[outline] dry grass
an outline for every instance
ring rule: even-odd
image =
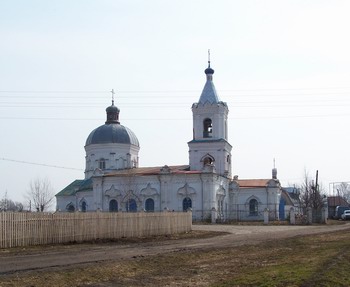
[[[174,252],[157,256],[141,257],[123,262],[107,262],[96,265],[91,264],[65,270],[60,269],[41,272],[32,272],[13,274],[0,278],[0,286],[120,286],[275,286],[350,286],[350,231],[308,236],[275,241],[271,241],[256,245],[248,245],[232,248]]]

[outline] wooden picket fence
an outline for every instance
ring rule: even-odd
[[[140,213],[110,213],[98,212],[76,213],[24,213],[0,212],[0,248],[8,248],[22,246],[53,244],[88,241],[102,239],[111,239],[139,237],[181,233],[190,231],[192,227],[192,216],[191,212],[160,212],[148,213],[144,212]]]

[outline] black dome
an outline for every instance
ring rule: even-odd
[[[139,143],[137,138],[135,134],[131,130],[124,126],[116,123],[109,123],[111,124],[106,124],[99,127],[92,131],[88,137],[85,145],[97,144],[116,143],[125,144],[129,144],[134,145],[139,147]]]
[[[210,67],[210,64],[209,66],[206,70],[205,68],[205,74],[208,74],[206,75],[210,74],[214,74],[214,70]]]
[[[118,107],[114,106],[114,104],[112,104],[112,105],[106,108],[106,112],[108,113],[112,113],[115,112],[119,113],[120,111]]]

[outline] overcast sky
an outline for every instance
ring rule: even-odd
[[[27,0],[0,0],[0,198],[7,194],[10,199],[22,201],[32,179],[49,178],[56,193],[76,179],[84,179],[85,157],[84,144],[90,132],[105,122],[105,108],[111,104],[111,88],[116,91],[116,104],[120,109],[120,122],[135,133],[140,143],[140,166],[154,166],[188,164],[188,143],[192,138],[192,103],[197,102],[206,80],[204,70],[207,66],[207,49],[211,50],[211,66],[215,70],[214,82],[221,100],[227,102],[229,107],[229,141],[233,147],[233,173],[241,178],[270,178],[274,158],[279,178],[284,186],[301,182],[306,169],[312,178],[319,169],[319,179],[328,190],[329,182],[350,181],[349,167],[350,159],[350,36],[350,1],[295,0],[283,1],[218,0],[214,1],[174,0],[145,1],[137,0],[74,0],[41,1]]]

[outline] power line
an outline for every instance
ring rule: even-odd
[[[97,121],[97,120],[101,121],[101,118],[89,118],[91,119],[85,118],[60,118],[54,117],[50,118],[46,117],[0,117],[0,121],[1,119],[8,120],[49,120],[66,121],[64,120],[71,121]]]
[[[61,105],[83,107],[105,107],[106,105],[105,100],[103,104],[101,101],[84,101],[83,104],[80,100],[78,101],[56,101],[54,102],[50,99],[45,98],[47,101],[28,101],[29,99],[27,97],[26,101],[0,101],[0,105],[9,105],[13,106],[26,105]],[[315,99],[301,99],[279,98],[280,99],[258,100],[240,100],[232,99],[228,102],[235,105],[244,104],[273,104],[277,103],[294,104],[304,103],[315,104]],[[171,98],[164,99],[163,97],[163,101],[152,101],[151,102],[149,98],[145,103],[145,99],[143,102],[139,101],[128,101],[128,104],[124,101],[119,101],[118,105],[128,106],[131,105],[133,106],[138,105],[142,106],[143,105],[159,106],[160,105],[188,105],[193,102],[189,99],[187,101],[183,101],[179,102],[178,99],[176,102],[172,101],[165,101]],[[341,102],[349,102],[350,98],[335,99],[333,98],[323,98],[317,99],[316,103]]]
[[[111,90],[97,90],[93,91],[73,90],[0,90],[0,93],[48,93],[59,94],[57,93],[66,94],[79,94],[90,93],[88,94],[97,93],[104,93],[109,94]],[[307,88],[268,88],[246,89],[239,89],[219,90],[224,92],[229,91],[288,91],[311,90],[333,90],[350,89],[350,87],[311,87]],[[196,92],[199,90],[195,89],[196,90],[117,90],[117,93],[174,93],[192,92]]]
[[[299,118],[316,118],[339,117],[345,117],[350,116],[350,112],[345,114],[331,114],[309,115],[293,115],[287,116],[289,115],[277,116],[268,116],[244,117],[246,116],[240,117],[229,117],[229,120],[242,119],[276,119]],[[101,121],[101,118],[60,118],[54,117],[56,118],[42,117],[1,117],[0,115],[0,120],[51,120],[56,121],[54,120],[61,121]],[[189,121],[193,118],[124,118],[123,121],[148,121],[146,120],[153,121]]]
[[[90,93],[88,94],[95,93],[110,93],[110,91],[76,91],[50,90],[11,90],[0,90],[0,93],[39,93],[52,93],[57,94],[55,93],[67,94],[65,93],[75,94]]]
[[[269,108],[308,108],[337,107],[345,107],[350,105],[350,103],[343,103],[318,103],[283,103],[265,104],[263,103],[259,104],[237,104],[239,105],[232,104],[230,108],[245,108],[243,109],[252,108],[258,108],[262,109]],[[67,105],[19,105],[16,104],[12,105],[6,105],[0,106],[0,109],[10,108],[8,109],[17,108],[30,108],[38,109],[42,108],[59,109],[79,109],[83,108],[88,109],[95,109],[98,107],[103,107],[100,105],[81,105],[77,106]],[[167,104],[165,103],[163,104],[150,104],[146,105],[140,104],[132,104],[120,105],[120,107],[127,108],[139,109],[150,108],[174,109],[185,108],[189,106],[185,104],[179,104],[171,103]]]
[[[296,96],[314,96],[341,95],[348,96],[350,93],[350,91],[338,92],[323,92],[301,93],[267,93],[263,94],[259,93],[250,93],[248,94],[244,93],[240,93],[234,94],[232,90],[217,90],[219,94],[223,94],[227,97],[273,97]],[[179,94],[188,93],[199,95],[201,91],[198,90],[194,91],[156,91],[122,92],[118,92],[117,99],[130,99],[130,97],[123,95],[127,93],[144,94],[148,94],[146,98],[164,98],[164,95],[149,95],[152,94],[160,94],[158,93],[167,94],[177,94],[177,95],[173,97],[180,98],[188,98],[188,95],[179,95]],[[49,96],[51,97],[43,96],[31,95],[30,98],[34,98],[57,99],[105,99],[105,97],[97,96]],[[17,98],[19,99],[24,98],[28,99],[28,96],[18,95],[0,95],[0,98]],[[133,95],[131,99],[144,98],[144,96]],[[249,90],[245,91],[249,93]],[[231,92],[228,95],[227,92]]]
[[[25,161],[18,160],[5,158],[0,158],[0,160],[14,162],[18,163],[34,165],[41,166],[64,169],[73,170],[83,171],[83,169],[73,168],[60,166],[45,164],[41,163],[37,163]]]

